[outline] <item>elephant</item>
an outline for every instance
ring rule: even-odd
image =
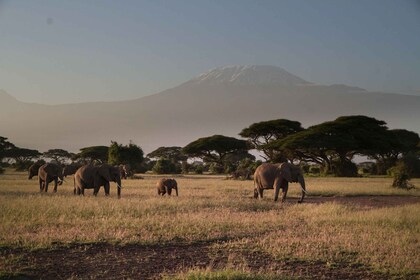
[[[302,203],[306,193],[305,182],[302,171],[299,167],[294,165],[290,163],[282,163],[278,164],[264,163],[257,168],[254,174],[254,198],[258,198],[258,196],[263,199],[263,193],[264,189],[275,189],[274,201],[278,201],[279,190],[282,189],[282,195],[281,202],[285,201],[288,189],[288,184],[292,182],[299,182],[301,187],[302,193],[300,200],[299,199],[298,203]]]
[[[119,168],[107,164],[97,165],[98,166],[90,165],[85,165],[79,168],[76,172],[74,176],[74,194],[80,194],[84,195],[84,189],[94,189],[94,195],[96,196],[101,186],[104,186],[105,191],[105,195],[108,196],[110,191],[110,181],[117,182],[117,190],[118,198],[122,197],[121,196],[121,178]]]
[[[38,171],[40,167],[44,164],[45,164],[45,161],[37,161],[29,167],[28,172],[28,179],[31,180],[34,176],[38,175]]]
[[[175,179],[171,179],[163,178],[156,183],[158,195],[162,195],[163,197],[167,192],[170,197],[173,188],[176,192],[176,196],[178,196],[178,187],[177,183]]]
[[[80,163],[71,163],[70,165],[66,165],[63,169],[63,177],[64,177],[75,174],[78,169],[82,166]]]
[[[38,173],[39,184],[41,193],[44,189],[46,193],[48,190],[48,184],[53,181],[54,181],[54,192],[57,192],[57,185],[62,185],[64,179],[63,178],[62,168],[59,164],[51,163],[46,163],[39,168]]]
[[[133,174],[131,170],[131,168],[129,164],[121,164],[118,166],[120,171],[121,177],[122,179],[126,179],[131,177]]]

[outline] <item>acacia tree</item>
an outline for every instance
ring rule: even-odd
[[[7,140],[8,138],[0,136],[0,162],[6,157],[8,156],[9,151],[15,148],[16,148],[15,145],[8,141]]]
[[[157,159],[162,158],[170,160],[174,162],[179,162],[187,160],[188,157],[182,153],[182,147],[172,146],[174,147],[160,147],[157,149],[148,154],[147,153],[147,157]]]
[[[0,174],[4,172],[4,170],[1,165],[4,158],[7,156],[8,152],[9,151],[14,148],[15,148],[15,145],[8,141],[7,142],[7,138],[5,137],[0,136]]]
[[[256,149],[263,153],[262,157],[267,161],[275,162],[276,161],[286,161],[286,155],[279,149],[274,149],[266,145],[274,141],[282,139],[290,135],[304,130],[302,127],[300,122],[283,119],[275,119],[277,120],[264,121],[252,124],[248,127],[243,129],[239,134],[241,136],[248,139],[254,145]]]
[[[27,169],[33,163],[32,160],[36,158],[39,158],[42,154],[37,150],[35,150],[23,148],[14,147],[8,151],[8,153],[7,157],[12,158],[15,160],[15,167],[17,171],[19,171]]]
[[[395,129],[387,131],[387,136],[383,138],[376,148],[366,152],[369,158],[375,159],[377,163],[376,168],[377,166],[376,173],[379,175],[383,175],[387,173],[387,170],[396,165],[398,160],[399,159],[406,156],[408,153],[414,154],[420,150],[418,146],[420,142],[420,138],[418,134],[414,132],[403,129]]]
[[[245,152],[249,150],[249,145],[247,141],[221,135],[212,135],[214,136],[200,138],[190,143],[182,149],[182,152],[187,155],[191,158],[201,158],[204,162],[209,163],[215,163],[220,167],[224,167],[225,160],[228,155],[245,151]]]
[[[116,141],[112,141],[108,151],[108,163],[114,165],[125,164],[129,164],[133,169],[137,171],[140,167],[143,160],[143,156],[144,154],[142,149],[138,146],[131,142],[127,145],[118,144]]]
[[[50,158],[60,163],[62,163],[66,161],[67,160],[69,160],[75,155],[63,149],[51,149],[43,153],[43,156],[47,158]]]
[[[79,153],[77,154],[75,158],[78,159],[82,159],[86,161],[91,162],[97,161],[102,163],[107,162],[108,158],[108,151],[109,147],[105,146],[91,146],[89,147],[81,148]]]
[[[357,170],[352,160],[356,154],[366,155],[368,151],[378,149],[387,133],[387,128],[384,121],[377,120],[373,118],[365,116],[342,116],[333,121],[325,122],[308,128],[308,129],[289,136],[283,139],[275,141],[269,144],[270,148],[287,150],[302,160],[317,163],[324,167],[324,172],[332,172],[339,176],[356,176]]]

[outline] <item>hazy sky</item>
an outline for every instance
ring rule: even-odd
[[[154,93],[177,85],[211,68],[235,64],[267,64],[279,66],[308,81],[323,84],[341,83],[379,91],[420,93],[420,0],[372,0],[360,1],[334,0],[248,1],[244,0],[138,1],[47,1],[39,0],[0,1],[0,88],[23,101],[53,104],[71,102],[131,99]]]

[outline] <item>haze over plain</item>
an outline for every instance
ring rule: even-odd
[[[183,145],[197,137],[218,133],[237,136],[239,131],[253,122],[275,118],[287,118],[301,121],[305,126],[346,114],[364,114],[386,120],[392,128],[405,128],[419,132],[418,122],[420,79],[420,37],[415,35],[420,29],[420,4],[416,1],[370,1],[361,4],[344,1],[201,1],[126,1],[122,3],[111,1],[92,2],[78,1],[66,2],[44,1],[0,1],[0,30],[2,38],[0,45],[0,88],[6,92],[1,94],[1,135],[24,147],[43,149],[56,147],[74,150],[90,145],[109,144],[110,140],[125,142],[131,140],[148,150],[155,145]],[[225,65],[252,65],[242,71],[241,79],[224,86],[206,83],[194,84],[197,79],[184,83],[200,73],[216,68],[220,73]],[[277,67],[261,69],[262,65],[275,65],[304,83],[287,84],[288,78],[282,77],[282,84],[270,84],[270,77],[280,71]],[[91,104],[70,105],[66,103],[95,102]],[[386,92],[400,94],[372,94],[372,92]],[[247,73],[253,67],[261,67],[251,73]],[[41,104],[64,104],[55,106],[45,106]],[[100,103],[103,101],[118,101],[114,103]]]

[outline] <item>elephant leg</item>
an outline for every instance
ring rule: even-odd
[[[45,188],[44,189],[46,193],[48,190],[48,188],[49,182],[47,177],[44,183]]]
[[[285,201],[288,189],[288,185],[289,183],[285,180],[283,180],[282,189],[282,197],[281,202],[284,202]]]
[[[176,192],[176,196],[178,196],[178,188],[176,186],[175,190]]]
[[[58,181],[57,177],[55,180],[54,178],[54,193],[58,192],[57,191]]]
[[[280,189],[281,185],[282,179],[276,179],[274,183],[275,194],[274,197],[274,201],[277,201],[278,199]]]
[[[104,187],[106,197],[107,196],[109,196],[110,192],[110,184],[108,181],[107,183],[105,183]]]
[[[257,189],[258,188],[254,188],[254,198],[257,199],[259,195],[259,193]]]
[[[40,192],[42,192],[44,188],[43,180],[40,178],[39,179]]]
[[[263,199],[263,195],[264,189],[263,188],[259,188],[258,191],[258,192],[260,199]]]
[[[171,196],[172,188],[170,187],[166,187],[168,195],[169,196]]]
[[[93,195],[96,196],[97,196],[97,195],[99,191],[99,187],[95,187],[94,190]]]

